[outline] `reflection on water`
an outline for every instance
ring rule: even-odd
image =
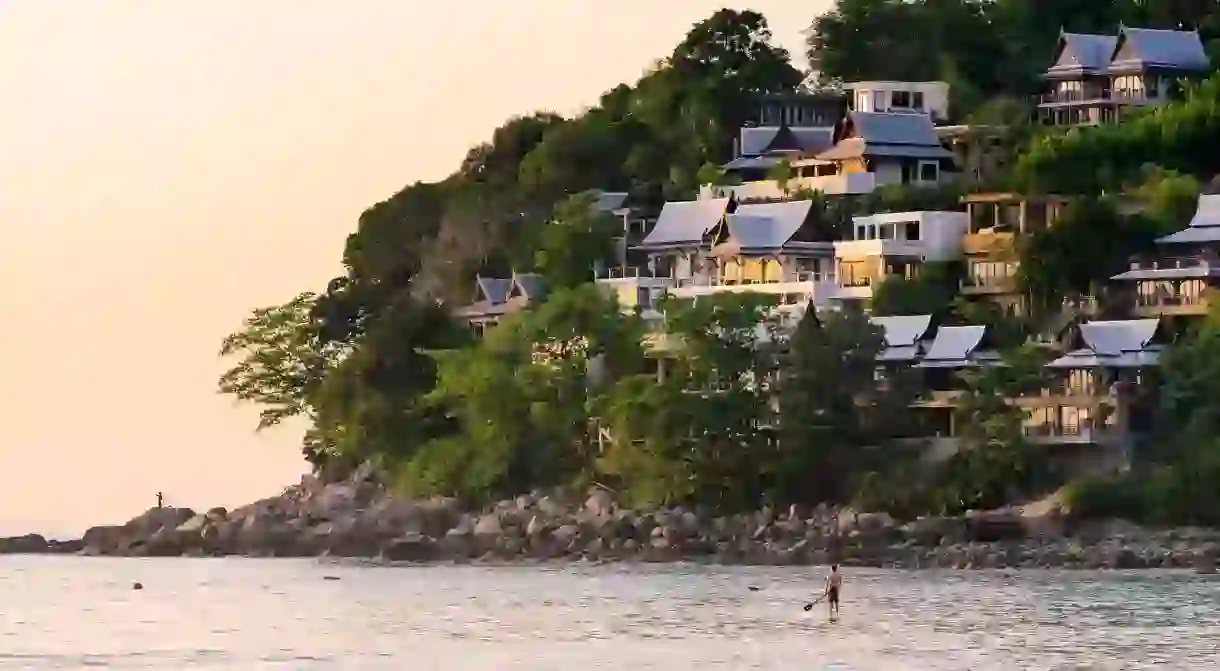
[[[487,568],[464,567],[384,568],[287,560],[103,559],[0,557],[0,668],[57,669],[385,669],[421,671],[605,669],[860,669],[973,670],[1215,668],[1220,649],[1220,581],[1184,574],[1126,574],[1023,572],[906,572],[847,569],[841,620],[829,624],[821,605],[808,614],[800,608],[821,585],[821,570],[622,566]],[[141,592],[130,589],[136,579],[146,586]]]

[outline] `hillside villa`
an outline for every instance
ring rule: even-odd
[[[1044,75],[1049,90],[1038,97],[1037,116],[1042,123],[1050,125],[1093,125],[1119,119],[1126,108],[1160,104],[1172,98],[1180,80],[1199,77],[1211,71],[1211,64],[1197,31],[1163,30],[1120,26],[1117,36],[1061,32],[1053,57],[1053,62]]]

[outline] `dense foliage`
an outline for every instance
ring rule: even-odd
[[[967,394],[955,418],[970,448],[930,470],[898,456],[917,420],[911,405],[920,388],[910,371],[890,370],[879,380],[874,361],[883,341],[871,321],[852,311],[803,320],[793,333],[766,299],[750,294],[717,295],[693,303],[669,302],[659,328],[621,310],[589,281],[591,269],[610,260],[621,222],[592,208],[591,188],[627,192],[641,205],[692,197],[698,184],[724,179],[719,170],[758,93],[793,91],[803,78],[757,12],[722,10],[696,25],[673,51],[635,84],[613,87],[592,108],[573,118],[542,112],[511,119],[467,155],[453,174],[438,183],[414,183],[364,212],[343,250],[344,271],[320,295],[305,293],[280,306],[259,309],[221,347],[237,363],[220,379],[220,391],[261,407],[260,429],[297,416],[308,422],[304,453],[318,468],[343,469],[372,459],[412,494],[447,494],[479,501],[544,486],[602,485],[643,506],[678,503],[739,510],[765,500],[781,503],[857,502],[898,512],[958,512],[1036,493],[1055,480],[1021,434],[1022,410],[1002,401],[1006,394],[1037,385],[1040,353],[1020,346],[1026,336],[1056,325],[1065,298],[1098,294],[1102,283],[1159,234],[1182,226],[1204,181],[1220,170],[1213,157],[1220,133],[1220,77],[1188,90],[1184,100],[1113,126],[1059,133],[1030,127],[1028,102],[1061,29],[1112,33],[1120,22],[1153,27],[1197,27],[1216,55],[1220,10],[1214,0],[838,0],[834,10],[813,21],[806,56],[823,83],[845,80],[946,80],[953,86],[952,116],[1001,126],[1018,163],[1004,184],[1080,196],[1059,224],[1020,245],[1021,285],[1036,310],[1022,320],[955,296],[961,267],[929,263],[915,280],[888,279],[876,290],[876,314],[931,313],[947,323],[988,323],[1009,365],[959,380]],[[1208,484],[1220,475],[1211,364],[1220,360],[1220,318],[1215,318],[1166,356],[1163,427],[1157,450],[1141,453],[1137,476],[1079,485],[1075,499],[1083,510],[1219,523],[1199,511],[1220,509]],[[454,306],[473,301],[475,273],[503,276],[528,269],[542,274],[551,291],[534,309],[509,316],[477,343],[448,316]],[[840,200],[812,193],[821,234],[841,237],[855,214],[892,210],[955,209],[962,193],[981,186],[965,182],[936,189],[881,189],[867,197]],[[665,342],[663,359],[645,356],[645,342]]]

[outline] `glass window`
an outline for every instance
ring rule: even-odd
[[[931,182],[937,181],[939,175],[938,164],[935,162],[920,162],[920,181]]]
[[[888,109],[885,102],[886,98],[884,91],[876,91],[874,94],[874,108],[869,111],[878,112],[883,112]]]
[[[924,96],[923,92],[917,91],[912,93],[912,107],[917,110],[924,110]]]
[[[907,108],[911,108],[911,93],[908,91],[893,91],[891,97],[891,103],[893,107]]]
[[[856,225],[856,233],[855,240],[862,240],[866,239],[866,227],[863,225]]]
[[[904,232],[905,240],[912,241],[916,241],[920,240],[920,227],[918,221],[904,222]]]
[[[883,240],[895,240],[895,226],[892,224],[880,224],[879,238]]]
[[[873,240],[877,238],[876,231],[876,226],[873,224],[869,224],[867,227],[867,232],[866,239]]]

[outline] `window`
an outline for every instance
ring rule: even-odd
[[[891,106],[901,108],[911,108],[911,93],[908,91],[893,91],[891,95]]]
[[[924,93],[920,91],[912,92],[912,107],[917,110],[924,110]]]
[[[856,233],[855,240],[862,240],[866,239],[866,227],[863,225],[856,225]]]
[[[1145,75],[1145,85],[1146,95],[1150,98],[1156,98],[1160,97],[1160,77],[1157,75]]]
[[[886,240],[895,240],[895,226],[892,224],[881,224],[879,228],[879,239]]]
[[[919,177],[920,181],[929,182],[933,182],[938,181],[939,173],[939,166],[937,162],[931,161],[922,161],[919,166]]]
[[[885,102],[886,98],[884,91],[875,91],[873,97],[873,107],[872,112],[883,112],[887,110],[887,107]]]
[[[904,231],[905,239],[909,241],[920,241],[920,227],[918,221],[904,222]]]
[[[866,239],[873,240],[877,238],[876,231],[876,226],[873,224],[867,224],[867,230]]]
[[[853,111],[860,111],[865,112],[869,111],[868,108],[869,94],[865,90],[857,93],[855,100],[857,100]]]

